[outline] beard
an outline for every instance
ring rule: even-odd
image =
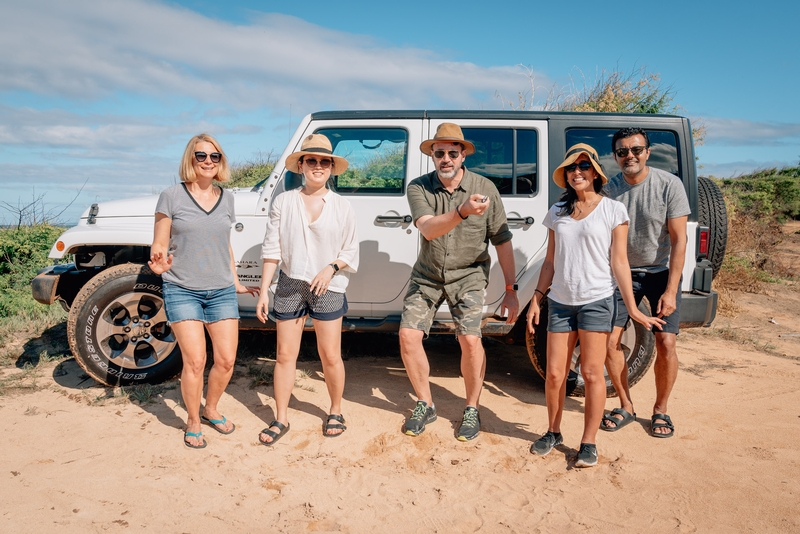
[[[440,169],[437,169],[437,172],[440,179],[449,180],[455,178],[461,168],[461,164],[454,164],[450,170],[444,171]]]

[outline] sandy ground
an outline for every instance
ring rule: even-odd
[[[416,439],[401,434],[401,426],[413,407],[410,386],[397,353],[396,336],[351,337],[346,342],[373,356],[348,356],[344,412],[349,429],[339,438],[323,438],[320,427],[327,408],[327,394],[318,362],[303,362],[290,412],[291,430],[273,449],[258,444],[257,433],[274,417],[270,386],[251,387],[247,361],[240,364],[220,408],[238,427],[226,437],[205,426],[206,450],[188,450],[181,441],[185,416],[178,389],[170,389],[140,405],[92,383],[72,360],[38,366],[38,389],[29,393],[8,392],[0,397],[0,416],[6,429],[0,436],[0,531],[5,532],[234,532],[596,532],[793,532],[800,531],[800,461],[797,454],[800,435],[800,286],[771,285],[766,294],[733,293],[742,311],[737,317],[719,317],[712,328],[687,330],[679,338],[680,371],[669,409],[677,430],[672,439],[654,439],[647,432],[654,395],[653,370],[633,389],[638,421],[616,433],[598,433],[599,465],[587,470],[572,467],[582,427],[583,399],[568,399],[563,430],[567,442],[544,459],[529,453],[529,445],[547,429],[543,386],[522,349],[487,341],[488,367],[482,402],[483,433],[474,442],[460,443],[454,436],[463,405],[463,383],[459,376],[457,345],[452,339],[435,338],[429,344],[434,394],[440,418]],[[264,336],[265,351],[274,350],[274,337]],[[607,410],[616,406],[616,399],[607,399]]]

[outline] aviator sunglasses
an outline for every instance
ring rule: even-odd
[[[447,151],[441,150],[434,150],[433,153],[434,157],[438,159],[443,158],[446,152],[450,159],[456,159],[461,155],[460,151],[454,150]]]
[[[206,152],[198,151],[193,153],[195,158],[198,162],[204,162],[208,156],[211,162],[215,163],[219,163],[221,159],[222,154],[218,152],[214,152],[210,154],[206,154]]]
[[[588,171],[592,166],[591,162],[585,161],[581,161],[581,162],[568,165],[563,168],[568,172],[575,172],[576,168],[582,171]]]
[[[632,152],[634,156],[638,156],[648,147],[642,146],[636,146],[628,148],[619,148],[614,151],[617,156],[621,158],[626,157],[629,151]]]
[[[313,168],[319,164],[321,168],[326,169],[330,167],[332,163],[332,160],[328,158],[317,159],[313,157],[304,157],[303,162],[307,164]]]

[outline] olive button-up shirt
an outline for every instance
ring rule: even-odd
[[[490,263],[488,243],[498,246],[512,239],[512,234],[508,227],[505,211],[498,190],[490,180],[464,168],[464,176],[457,188],[451,193],[444,187],[435,171],[415,179],[408,186],[407,195],[414,223],[424,215],[438,216],[453,210],[475,193],[487,196],[490,200],[489,208],[482,216],[472,215],[462,221],[451,232],[430,241],[421,236],[420,254],[410,276],[412,280],[423,285],[453,286],[455,293],[485,288],[488,282]],[[448,295],[455,296],[454,292],[447,290]]]

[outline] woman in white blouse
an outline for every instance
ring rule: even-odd
[[[341,355],[342,319],[348,309],[345,293],[350,273],[357,272],[359,253],[355,214],[347,200],[325,187],[332,173],[338,175],[347,169],[348,163],[343,157],[333,155],[329,139],[322,134],[311,134],[304,139],[300,151],[291,154],[286,161],[286,169],[304,175],[304,186],[282,193],[273,201],[262,250],[263,267],[261,293],[256,309],[259,320],[266,323],[269,304],[269,288],[276,270],[281,267],[273,305],[273,314],[277,327],[277,354],[273,380],[276,405],[276,418],[259,434],[259,441],[269,447],[289,431],[288,406],[296,376],[296,366],[306,315],[312,318],[325,380],[331,401],[327,419],[323,425],[323,436],[335,437],[347,430],[341,408],[345,377],[345,371]]]

